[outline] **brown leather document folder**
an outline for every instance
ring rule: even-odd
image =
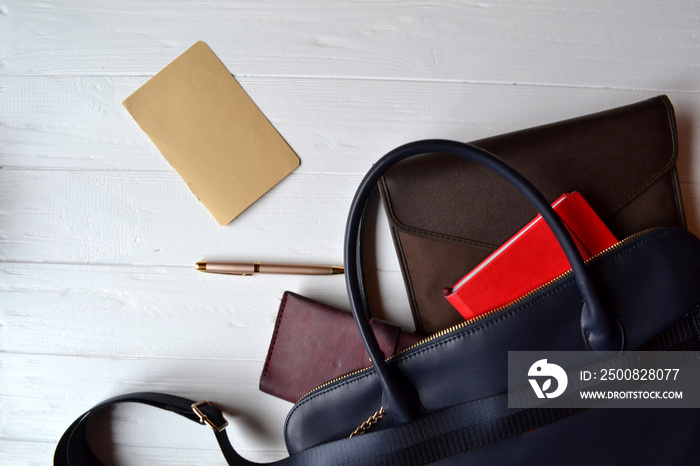
[[[686,225],[675,165],[677,154],[676,124],[672,105],[665,95],[645,101],[581,117],[480,140],[472,143],[505,160],[527,178],[552,202],[566,192],[579,191],[618,239],[622,239],[647,228]],[[496,175],[475,164],[456,157],[439,154],[431,154],[409,159],[392,168],[379,183],[418,333],[431,334],[463,321],[462,317],[444,297],[443,289],[455,283],[533,218],[537,214],[517,191]]]

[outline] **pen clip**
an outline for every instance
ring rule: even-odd
[[[197,262],[196,266],[198,270],[205,272],[241,276],[250,276],[260,272],[260,263],[227,263]]]

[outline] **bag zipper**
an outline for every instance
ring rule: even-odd
[[[570,268],[569,270],[555,278],[507,304],[428,336],[422,339],[405,349],[385,359],[387,363],[395,358],[422,345],[474,324],[480,321],[493,316],[519,304],[546,288],[567,278],[574,273]],[[660,227],[646,229],[632,235],[618,242],[584,261],[586,265],[644,235],[653,231],[663,229]],[[296,402],[298,403],[311,394],[337,382],[367,371],[373,367],[371,366],[354,371],[329,381],[315,388],[304,395]]]

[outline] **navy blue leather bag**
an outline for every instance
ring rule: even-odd
[[[307,465],[532,464],[700,464],[700,409],[508,409],[507,404],[507,351],[611,351],[634,350],[665,351],[700,349],[700,240],[683,228],[657,229],[641,232],[623,241],[585,264],[560,219],[534,187],[500,159],[477,147],[452,141],[430,140],[411,143],[393,150],[374,165],[358,188],[348,216],[345,241],[345,258],[347,289],[355,319],[374,366],[333,381],[309,393],[294,406],[286,420],[285,435],[290,457],[274,464]],[[428,153],[453,154],[481,164],[500,174],[525,196],[550,226],[571,264],[572,272],[495,314],[433,334],[402,353],[384,360],[369,324],[370,312],[366,304],[362,262],[362,235],[366,209],[379,177],[391,166],[408,157]],[[163,394],[139,393],[110,399],[85,413],[67,431],[58,444],[54,461],[56,465],[101,464],[90,449],[85,436],[92,413],[114,403],[137,402],[163,408],[213,428],[229,465],[253,464],[236,453],[227,439],[222,413],[212,405]]]

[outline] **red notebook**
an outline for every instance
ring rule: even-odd
[[[554,235],[539,214],[538,216],[451,288],[445,288],[445,296],[465,319],[471,319],[490,311],[506,305],[554,279],[569,270],[570,266]],[[584,260],[589,258],[614,244],[618,241],[581,195],[577,192],[564,194],[551,205],[570,232]]]

